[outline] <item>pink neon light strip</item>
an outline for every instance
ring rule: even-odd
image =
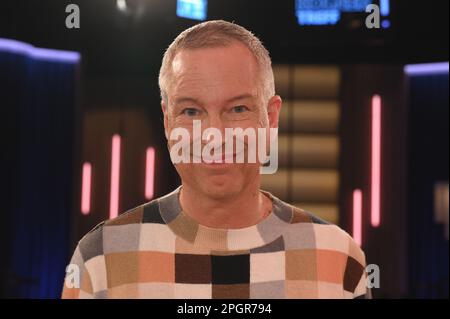
[[[81,207],[81,211],[83,215],[88,215],[90,212],[91,190],[92,168],[91,164],[87,162],[86,161],[83,165],[82,170],[82,180]]]
[[[357,189],[356,188],[353,192],[353,237],[356,243],[361,246],[362,242],[362,194],[361,190]]]
[[[371,223],[373,227],[378,227],[380,224],[380,209],[381,165],[381,97],[378,95],[374,95],[372,98],[372,138],[371,145],[372,149],[371,154]]]
[[[145,186],[145,198],[149,200],[153,198],[154,194],[154,180],[155,158],[155,149],[152,147],[148,147],[146,153],[146,165]]]
[[[120,158],[121,138],[118,134],[114,134],[112,138],[112,145],[111,168],[111,179],[110,202],[110,219],[114,218],[118,216],[119,202],[119,193],[120,171]]]

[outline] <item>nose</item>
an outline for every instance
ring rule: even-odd
[[[223,120],[219,114],[209,114],[202,124],[202,137],[206,138],[202,141],[205,146],[207,144],[211,147],[216,150],[216,153],[219,149],[222,153],[226,150],[223,149],[224,145],[225,133],[225,124]],[[220,131],[220,137],[216,137],[216,133],[210,134],[212,133],[209,129],[213,129]],[[209,134],[204,135],[204,133],[207,129]]]
[[[224,135],[225,125],[219,114],[210,114],[207,119],[206,118],[202,124],[202,130],[205,130],[209,128],[214,128],[219,130],[223,137]]]

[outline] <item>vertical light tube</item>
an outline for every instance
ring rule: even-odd
[[[146,151],[146,164],[145,185],[145,198],[149,200],[153,198],[154,194],[154,181],[155,159],[155,149],[152,147],[148,147]]]
[[[388,0],[380,0],[380,12],[382,16],[389,16],[390,12],[390,1]]]
[[[84,215],[88,215],[90,212],[91,191],[92,171],[92,166],[89,162],[85,162],[82,167],[82,181],[81,202],[81,213]]]
[[[110,220],[118,216],[119,204],[119,194],[120,172],[120,166],[121,138],[118,134],[114,134],[112,138],[111,166],[111,178],[110,201],[110,210],[109,214]]]
[[[353,192],[353,238],[357,244],[361,246],[362,242],[362,194],[361,190],[357,189],[356,188]]]
[[[381,103],[381,97],[375,94],[372,98],[372,125],[371,148],[371,223],[373,227],[378,227],[380,224],[381,214],[380,209],[381,175],[381,114],[382,110]]]

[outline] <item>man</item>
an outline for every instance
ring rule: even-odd
[[[336,226],[327,224],[311,214],[290,205],[260,189],[260,161],[225,162],[226,155],[236,160],[237,152],[234,148],[232,153],[225,151],[223,156],[175,164],[183,184],[172,193],[138,207],[96,227],[80,241],[70,264],[80,271],[80,287],[67,280],[63,294],[63,298],[353,298],[366,296],[365,255],[350,236]],[[213,127],[223,133],[227,128],[258,129],[277,128],[282,100],[275,92],[272,68],[268,52],[254,35],[238,25],[222,21],[210,21],[195,26],[181,33],[167,49],[162,62],[159,81],[161,91],[165,130],[170,150],[177,143],[171,137],[174,130],[181,128],[192,134],[195,120],[202,125],[202,131]],[[246,154],[250,149],[248,138],[244,148]],[[189,158],[196,156],[190,151]]]

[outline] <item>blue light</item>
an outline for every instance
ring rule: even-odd
[[[341,0],[341,5],[340,7],[341,11],[346,12],[365,12],[366,7],[374,1],[368,0]]]
[[[177,0],[177,11],[176,13],[178,17],[181,17],[196,20],[205,20],[207,16],[207,0]]]
[[[380,12],[382,16],[388,16],[390,13],[390,1],[388,0],[380,0]]]
[[[416,64],[406,65],[404,68],[405,73],[411,76],[418,75],[423,75],[442,74],[449,73],[449,62],[443,62],[439,63],[434,63]]]
[[[386,29],[389,28],[390,28],[391,24],[392,23],[388,20],[383,20],[382,23],[382,28]]]
[[[298,23],[301,25],[326,25],[335,24],[339,21],[340,17],[340,12],[337,10],[299,10],[297,13]]]
[[[296,2],[296,6],[297,10],[321,10],[326,8],[327,9],[335,9],[339,8],[339,5],[340,1],[314,0],[297,0]]]
[[[364,12],[366,7],[374,1],[368,0],[296,0],[296,6],[297,10],[329,10],[336,9],[345,12]]]
[[[0,38],[0,51],[4,51],[28,56],[33,59],[37,60],[56,61],[72,63],[78,63],[80,59],[80,53],[72,51],[67,51],[57,50],[42,48],[36,48],[29,44],[15,40],[7,39]]]
[[[358,12],[363,13],[368,5],[373,3],[375,1],[369,0],[296,0],[296,16],[300,25],[329,25],[336,24],[340,19],[341,13],[354,12]]]

